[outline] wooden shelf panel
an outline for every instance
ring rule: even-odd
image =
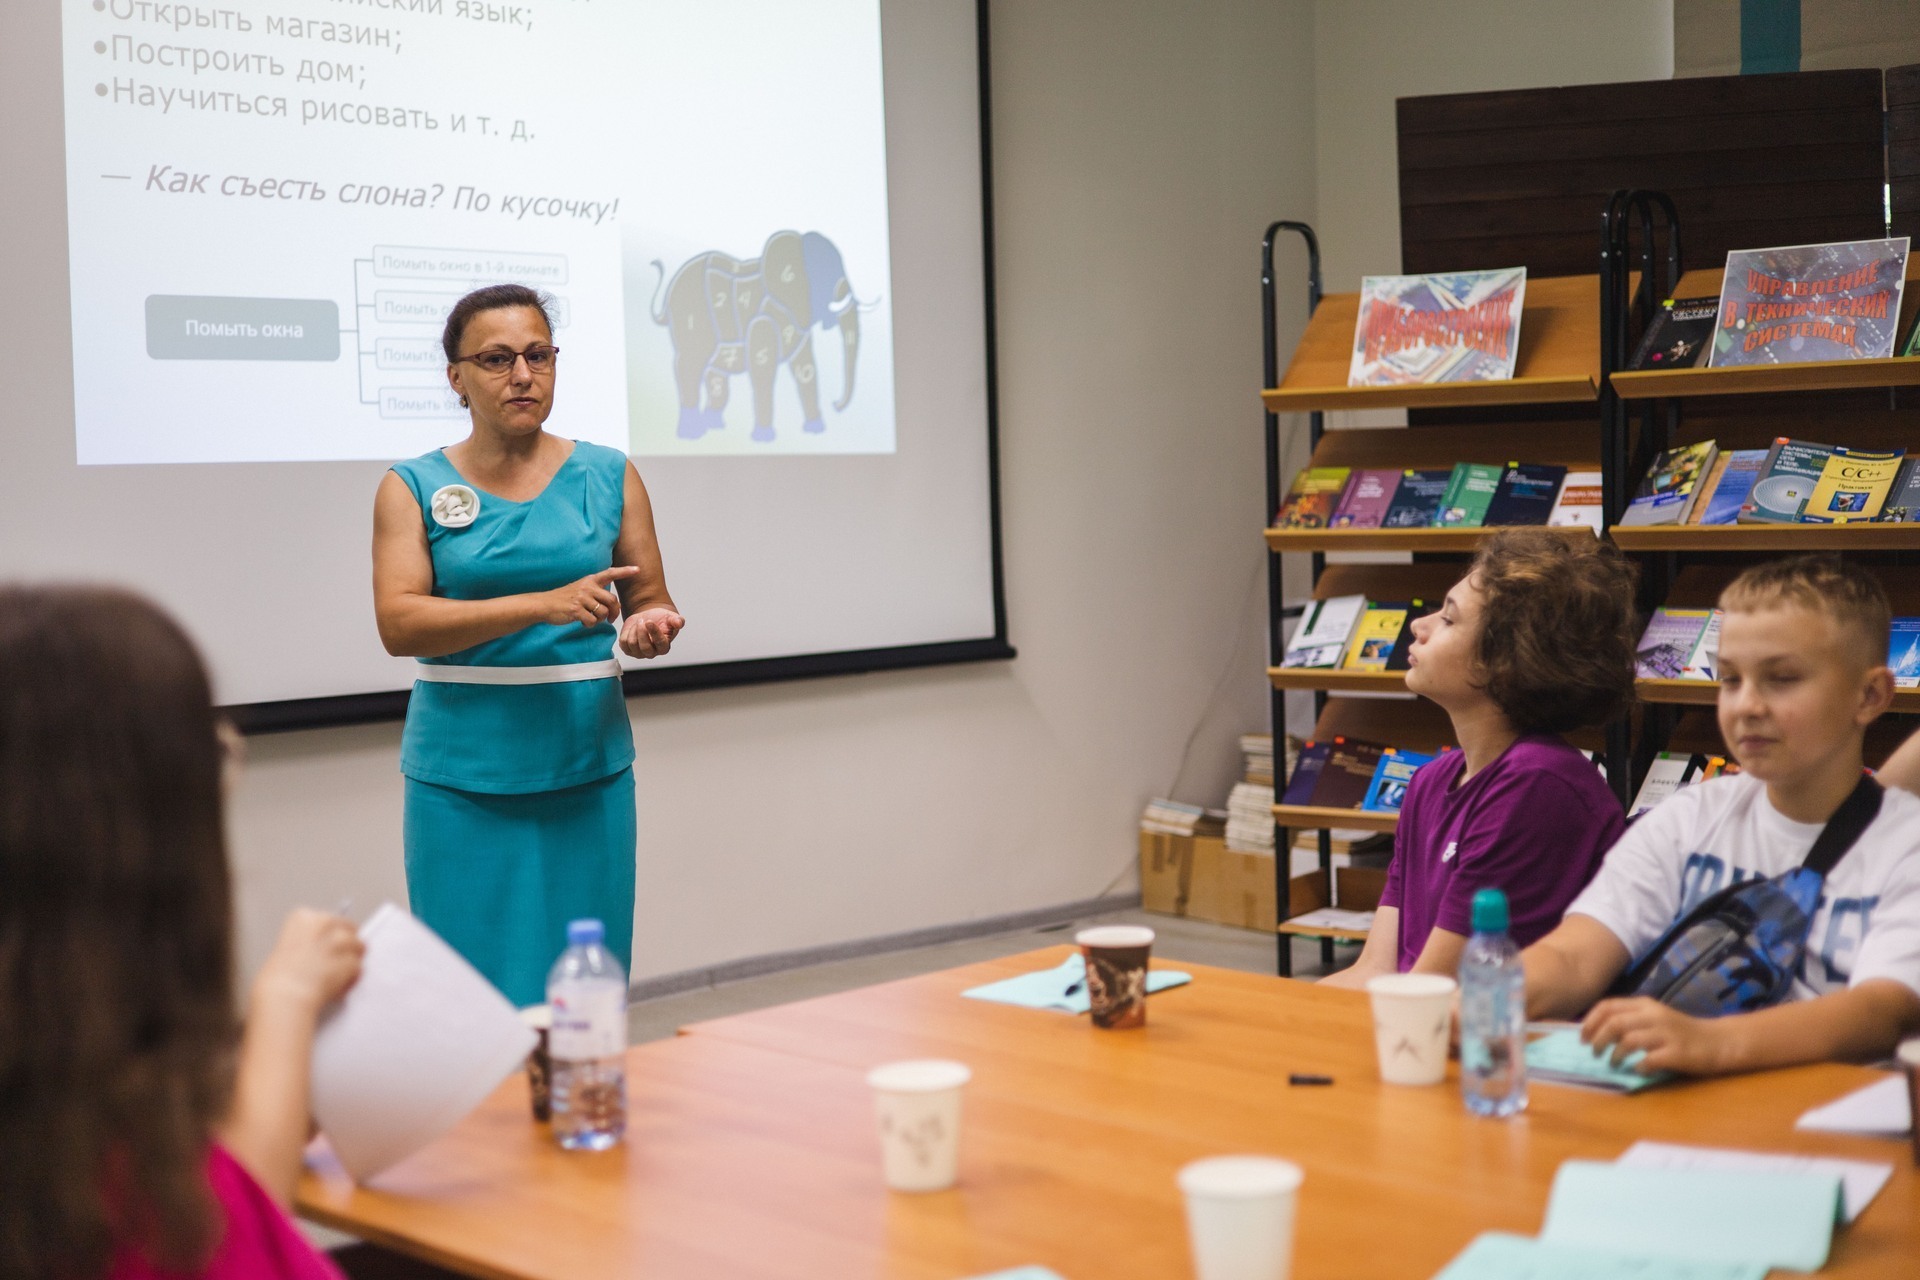
[[[1396,830],[1399,814],[1314,806],[1293,806],[1277,804],[1271,807],[1275,821],[1282,826],[1291,829],[1312,829],[1333,828],[1388,832]]]
[[[1283,552],[1342,551],[1474,552],[1484,537],[1496,531],[1497,526],[1468,528],[1296,530],[1268,528],[1264,533],[1270,550]],[[1595,536],[1589,528],[1579,527],[1557,527],[1552,531],[1571,538]]]
[[[1403,601],[1423,599],[1438,603],[1461,577],[1464,566],[1456,562],[1437,563],[1331,564],[1326,566],[1314,588],[1314,599],[1326,599],[1344,595],[1361,594],[1378,601]]]
[[[1407,693],[1403,671],[1381,672],[1318,668],[1309,669],[1270,667],[1267,674],[1275,688],[1326,691],[1381,693]]]
[[[1288,920],[1277,927],[1278,933],[1294,936],[1313,938],[1328,938],[1338,941],[1364,943],[1368,937],[1368,933],[1352,930],[1298,925]]]
[[[1330,697],[1316,722],[1312,739],[1321,740],[1342,736],[1430,753],[1453,744],[1453,731],[1446,713],[1428,700],[1413,697],[1394,699],[1335,696]]]
[[[1825,526],[1797,524],[1745,524],[1710,526],[1689,525],[1646,527],[1614,527],[1609,534],[1624,551],[1672,551],[1729,552],[1762,551],[1799,552],[1920,549],[1920,521],[1888,524],[1872,523]]]
[[[1717,702],[1718,686],[1717,681],[1677,679],[1641,678],[1635,681],[1636,695],[1643,702],[1672,704],[1713,705]]]
[[[1827,361],[1786,364],[1618,372],[1611,377],[1611,386],[1623,400],[1856,389],[1920,385],[1920,357],[1894,357],[1882,359]],[[1719,297],[1725,268],[1686,272],[1676,290],[1675,297]],[[1912,285],[1920,273],[1920,254],[1910,255],[1907,266],[1908,287],[1904,290],[1896,335],[1909,334],[1920,305],[1920,293]]]
[[[1431,468],[1450,468],[1459,462],[1503,464],[1509,461],[1558,464],[1575,469],[1600,470],[1601,429],[1597,416],[1592,421],[1575,423],[1563,420],[1487,423],[1441,426],[1330,429],[1324,432],[1309,465],[1319,467]]]
[[[1890,358],[1808,362],[1791,364],[1655,370],[1616,373],[1610,381],[1615,391],[1624,400],[1803,391],[1814,391],[1920,385],[1920,357],[1894,357]]]
[[[1280,386],[1263,391],[1262,398],[1270,412],[1391,408],[1467,407],[1529,403],[1575,403],[1595,400],[1599,379],[1599,290],[1596,276],[1530,278],[1526,285],[1515,378],[1503,381],[1358,387],[1346,386],[1359,304],[1359,293],[1325,295],[1310,319]]]

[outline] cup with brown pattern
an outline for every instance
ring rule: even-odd
[[[1084,957],[1092,1023],[1102,1029],[1126,1029],[1143,1027],[1146,1020],[1146,987],[1154,930],[1144,926],[1103,926],[1081,930],[1075,937]]]

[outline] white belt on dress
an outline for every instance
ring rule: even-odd
[[[416,666],[416,679],[433,682],[497,685],[528,685],[580,681],[619,677],[622,668],[616,658],[609,657],[603,660],[579,663],[536,666],[490,666],[438,664],[419,662]]]

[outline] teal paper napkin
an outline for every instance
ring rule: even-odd
[[[1591,1161],[1567,1160],[1556,1175],[1541,1239],[1556,1245],[1649,1257],[1745,1263],[1812,1273],[1824,1265],[1842,1206],[1841,1180],[1834,1174],[1643,1168]]]
[[[1433,1280],[1764,1280],[1767,1269],[1764,1265],[1621,1255],[1490,1231],[1478,1237]]]
[[[1643,1074],[1633,1068],[1644,1056],[1644,1051],[1631,1054],[1620,1067],[1612,1065],[1608,1055],[1596,1054],[1592,1048],[1581,1041],[1578,1030],[1572,1028],[1554,1032],[1530,1043],[1526,1050],[1526,1063],[1530,1076],[1549,1082],[1582,1085],[1614,1091],[1631,1093],[1671,1079],[1671,1073]]]
[[[1055,968],[1022,975],[970,989],[962,993],[965,997],[1043,1009],[1049,1009],[1076,1014],[1088,1013],[1091,1005],[1085,982],[1084,958],[1077,953]],[[1147,989],[1149,994],[1191,982],[1190,973],[1156,969],[1148,974]]]

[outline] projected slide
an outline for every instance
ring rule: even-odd
[[[553,295],[560,378],[551,430],[653,457],[892,453],[896,441],[887,170],[878,0],[536,0],[522,4],[453,0],[278,0],[270,6],[130,0],[62,0],[77,457],[81,464],[288,462],[403,458],[465,435],[465,415],[446,385],[438,334],[452,300],[481,283],[522,282]]]

